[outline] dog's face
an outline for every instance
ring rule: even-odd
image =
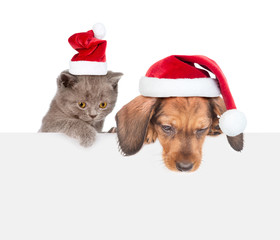
[[[165,98],[150,98],[139,96],[126,105],[118,112],[116,117],[117,123],[117,130],[120,146],[124,154],[131,155],[139,151],[144,143],[149,143],[153,142],[158,138],[163,148],[163,159],[167,168],[176,171],[195,171],[199,167],[202,157],[202,148],[206,135],[216,136],[222,133],[218,125],[218,118],[226,109],[222,98],[183,97]],[[242,150],[243,146],[243,135],[241,134],[236,137],[228,137],[228,141],[233,148],[238,151]]]
[[[200,164],[202,156],[202,146],[205,138],[211,128],[212,120],[211,112],[210,112],[208,100],[201,98],[168,98],[161,101],[158,111],[152,118],[151,124],[150,128],[154,131],[153,135],[157,135],[160,142],[163,147],[163,159],[167,167],[172,170],[179,170],[183,171],[192,170],[196,170]]]

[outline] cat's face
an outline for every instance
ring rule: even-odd
[[[63,71],[58,78],[58,89],[56,97],[57,104],[64,113],[71,117],[77,118],[86,122],[97,122],[103,120],[113,109],[115,105],[117,99],[118,91],[118,82],[122,75],[122,73],[116,73],[109,71],[107,75],[101,76],[88,76],[84,75],[80,76],[75,76],[71,74],[67,71]]]

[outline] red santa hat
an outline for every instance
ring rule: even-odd
[[[98,23],[93,26],[92,30],[85,32],[77,33],[71,36],[68,40],[70,44],[78,53],[71,58],[69,72],[74,75],[107,75],[107,68],[106,57],[105,53],[106,49],[107,41],[102,39],[105,35],[106,31],[104,25],[100,23]]]
[[[219,124],[222,131],[229,136],[235,136],[243,132],[246,126],[246,118],[244,114],[236,109],[236,105],[232,96],[225,76],[219,66],[212,60],[204,56],[196,55],[191,56],[179,55],[172,55],[157,62],[150,67],[145,76],[141,78],[139,87],[140,92],[143,96],[152,97],[191,97],[195,96],[200,97],[217,97],[221,94],[223,97],[227,110],[219,119]],[[212,72],[216,77],[215,79],[210,77],[209,73],[205,70]],[[205,69],[197,68],[194,64],[198,64]]]

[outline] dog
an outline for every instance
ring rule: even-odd
[[[138,96],[123,107],[116,115],[117,133],[120,149],[124,155],[132,155],[138,152],[142,147],[144,143],[153,143],[157,138],[163,148],[162,156],[165,166],[169,169],[174,171],[189,172],[197,170],[201,164],[202,156],[202,148],[206,136],[216,136],[222,134],[219,124],[219,118],[226,110],[225,103],[221,97],[210,98],[200,97],[179,97],[159,98]],[[243,150],[243,133],[233,137],[227,136],[227,140],[232,148],[237,151]]]

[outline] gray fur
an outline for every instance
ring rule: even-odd
[[[96,132],[101,132],[102,130],[105,118],[113,109],[117,100],[118,90],[118,82],[122,75],[122,73],[117,73],[110,71],[105,76],[91,76],[85,75],[77,76],[70,74],[67,69],[61,73],[57,80],[57,92],[51,103],[49,110],[42,121],[42,125],[39,131],[42,132],[60,132],[79,140],[81,145],[87,147],[91,146],[94,143]],[[107,102],[107,107],[104,109],[99,108],[100,102]],[[85,109],[81,109],[78,104],[80,102],[85,102],[87,105]],[[97,117],[92,118],[93,114]]]

